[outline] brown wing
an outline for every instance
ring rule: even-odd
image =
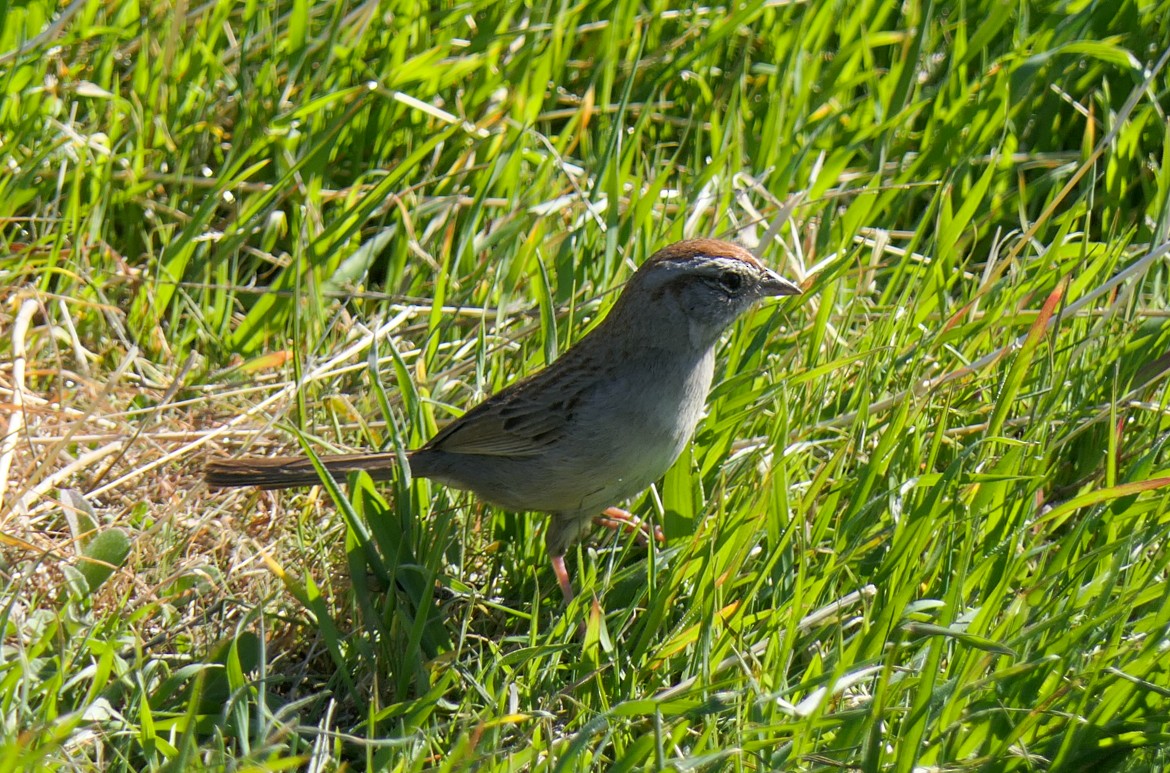
[[[583,393],[596,383],[596,370],[569,366],[567,354],[547,369],[514,384],[487,399],[444,428],[422,449],[457,454],[522,457],[538,455],[546,448],[562,440],[575,418],[575,409]],[[557,397],[550,403],[552,394]]]

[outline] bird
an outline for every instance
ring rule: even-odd
[[[550,517],[545,533],[546,550],[566,604],[575,597],[564,554],[594,523],[639,525],[638,520],[616,506],[649,487],[663,475],[687,446],[703,413],[715,370],[715,350],[721,336],[744,312],[766,298],[801,294],[801,287],[770,269],[741,245],[717,239],[703,238],[678,241],[657,251],[635,271],[605,317],[546,368],[506,386],[449,423],[422,446],[406,453],[411,475],[475,494],[480,500],[508,511],[547,513]],[[204,469],[209,486],[278,489],[320,483],[318,472],[307,457],[254,457],[213,460]],[[364,470],[376,480],[388,480],[398,467],[398,453],[393,451],[324,456],[319,461],[333,478]]]

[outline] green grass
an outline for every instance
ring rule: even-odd
[[[1170,767],[1170,246],[1170,4],[1163,2],[774,3],[668,9],[664,4],[149,4],[29,1],[0,7],[0,631],[0,771],[17,770],[952,770],[1154,770]],[[415,446],[466,407],[565,350],[609,305],[619,284],[655,249],[690,234],[739,238],[808,292],[753,312],[725,339],[709,411],[689,452],[632,509],[661,523],[669,541],[649,554],[626,537],[599,536],[568,557],[581,595],[565,609],[545,558],[540,517],[498,512],[423,480],[273,494],[206,491],[198,471],[211,454]]]

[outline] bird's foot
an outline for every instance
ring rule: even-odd
[[[643,521],[627,511],[617,507],[609,507],[600,515],[596,516],[593,520],[595,524],[613,529],[633,530],[636,534],[636,539],[640,545],[647,546],[652,539],[660,543],[666,540],[661,528]]]
[[[554,555],[550,557],[553,570],[564,597],[564,603],[567,605],[574,599],[574,593],[570,577],[565,565],[564,554],[560,555]]]

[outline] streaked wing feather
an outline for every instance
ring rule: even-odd
[[[563,357],[549,368],[496,394],[444,428],[426,445],[427,449],[457,454],[524,457],[537,455],[563,438],[573,418],[573,408],[580,395],[597,380],[590,369],[571,368]],[[549,405],[547,398],[552,393],[562,399],[557,405]]]
[[[447,427],[428,444],[426,448],[451,453],[496,456],[529,456],[538,454],[548,444],[555,441],[555,437],[547,431],[556,429],[549,420],[544,423],[549,425],[544,433],[535,433],[513,427],[509,420],[495,412],[489,413],[485,412],[476,415],[468,414]],[[536,418],[540,410],[534,405],[531,417]]]

